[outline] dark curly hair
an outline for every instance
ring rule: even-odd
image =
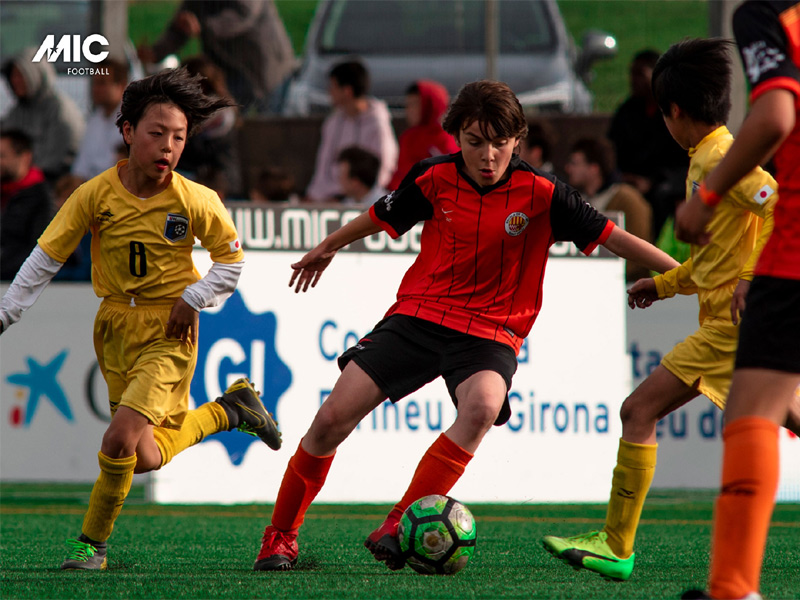
[[[199,127],[217,111],[226,107],[236,105],[231,100],[204,94],[202,84],[203,77],[199,75],[191,75],[185,67],[166,70],[129,84],[124,92],[121,109],[115,123],[122,133],[124,122],[129,122],[133,127],[137,125],[149,106],[155,104],[173,104],[183,112],[187,120],[188,137],[199,131]]]
[[[489,127],[493,130],[495,136],[507,138],[522,138],[527,134],[528,126],[523,110],[517,98],[507,84],[498,81],[482,80],[464,85],[449,108],[443,120],[443,129],[457,139],[461,130],[468,128],[473,122],[478,121],[482,135],[489,139]]]

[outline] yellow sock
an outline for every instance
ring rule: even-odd
[[[630,443],[620,438],[617,464],[613,473],[612,486],[604,530],[608,535],[607,542],[616,555],[622,558],[628,558],[633,552],[633,546],[644,502],[653,478],[656,464],[657,444],[649,445]]]
[[[228,419],[222,406],[216,402],[207,402],[196,409],[188,412],[180,430],[158,427],[154,427],[153,432],[155,441],[160,450],[162,459],[161,466],[165,465],[173,459],[175,455],[203,440],[206,436],[223,431],[227,431],[229,427]]]
[[[82,533],[93,541],[104,542],[109,538],[113,529],[114,523],[120,512],[131,486],[134,470],[137,460],[136,455],[129,457],[113,459],[99,452],[98,457],[100,469],[100,474],[92,490],[88,509],[83,522]]]

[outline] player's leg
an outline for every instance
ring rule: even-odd
[[[406,492],[381,525],[368,536],[365,545],[377,560],[385,562],[388,567],[394,570],[402,568],[406,562],[401,555],[397,535],[398,525],[405,509],[418,498],[434,494],[446,495],[462,475],[484,436],[496,421],[503,405],[507,400],[507,380],[496,371],[483,370],[471,375],[455,388],[458,410],[456,419],[451,427],[437,438],[421,459]],[[513,375],[514,364],[511,368],[508,379]]]
[[[362,419],[385,400],[386,396],[358,364],[352,361],[347,364],[331,393],[320,408],[309,429],[289,462],[278,493],[270,525],[265,529],[261,549],[254,567],[255,570],[286,570],[291,568],[296,561],[298,551],[296,537],[308,508],[324,484],[337,447],[344,441]]]
[[[785,422],[796,389],[800,382],[800,374],[761,369],[742,369],[735,372],[726,410],[726,425],[723,432],[724,447],[721,491],[716,503],[713,535],[710,580],[710,590],[712,598],[740,598],[759,590],[760,571],[779,478],[779,425]]]
[[[100,469],[100,474],[93,487],[89,502],[89,507],[85,516],[81,534],[77,540],[68,540],[70,552],[61,569],[105,569],[107,565],[106,558],[107,541],[130,489],[137,460],[136,449],[149,424],[146,417],[127,407],[120,407],[115,413],[103,438],[98,458]]]
[[[619,444],[617,463],[613,471],[612,484],[605,525],[602,530],[565,538],[548,536],[543,539],[544,547],[555,556],[578,568],[586,568],[609,578],[627,580],[633,569],[635,558],[633,547],[644,502],[654,475],[657,449],[656,438],[656,425],[659,420],[696,397],[699,393],[694,387],[689,386],[660,364],[624,402],[621,411],[623,434]]]

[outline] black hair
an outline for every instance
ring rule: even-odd
[[[130,83],[124,92],[120,113],[115,123],[121,132],[126,121],[135,127],[149,106],[155,104],[173,104],[183,112],[187,120],[187,137],[193,135],[204,122],[220,109],[235,105],[230,99],[204,95],[201,83],[203,76],[190,74],[184,66],[176,69],[169,69]]]
[[[654,68],[659,58],[660,53],[654,49],[648,48],[640,51],[635,54],[631,64],[639,62],[650,68]]]
[[[370,189],[375,185],[380,169],[380,159],[374,154],[360,147],[354,146],[350,146],[341,150],[337,157],[337,163],[344,163],[348,164],[350,177],[354,178],[358,180]]]
[[[652,82],[653,94],[663,114],[669,115],[673,102],[690,118],[710,125],[722,124],[727,121],[731,107],[730,93],[731,71],[731,57],[730,52],[733,42],[719,38],[702,39],[693,37],[672,45],[659,59],[653,71]]]
[[[354,97],[360,98],[366,95],[368,91],[370,82],[368,71],[364,65],[358,61],[345,61],[336,65],[330,70],[329,77],[335,79],[338,85],[342,87],[347,86],[352,88]]]
[[[443,121],[443,129],[458,139],[461,130],[468,128],[473,122],[478,121],[482,134],[490,140],[489,127],[493,130],[494,136],[506,138],[522,138],[527,134],[528,126],[523,110],[517,98],[508,85],[502,82],[487,80],[481,80],[464,85],[448,109]]]
[[[21,154],[27,152],[32,152],[33,145],[31,137],[21,130],[17,129],[0,130],[0,138],[9,140],[13,149],[16,154]]]

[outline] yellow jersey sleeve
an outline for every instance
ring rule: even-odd
[[[757,167],[741,180],[737,184],[727,195],[733,204],[748,210],[761,218],[763,222],[759,223],[760,229],[755,246],[743,268],[739,277],[746,280],[751,281],[754,275],[755,266],[762,251],[774,228],[774,208],[778,198],[777,183],[771,175],[759,167]]]
[[[209,252],[213,261],[228,264],[239,262],[244,259],[244,254],[233,222],[226,208],[217,194],[209,189],[203,187],[204,193],[195,195],[198,201],[191,204],[191,220],[194,236],[199,240],[201,245]]]
[[[38,240],[38,244],[50,257],[59,262],[64,263],[75,250],[83,237],[90,230],[93,211],[91,207],[92,194],[90,192],[91,187],[84,184],[73,192],[55,216]]]
[[[677,294],[686,295],[691,295],[697,293],[698,289],[692,278],[692,258],[689,258],[686,262],[660,275],[654,277],[657,292],[660,299],[672,297]]]

